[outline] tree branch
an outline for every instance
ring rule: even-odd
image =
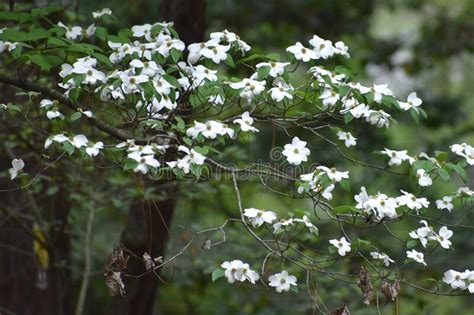
[[[70,108],[75,111],[78,111],[78,108],[87,108],[87,107],[72,101],[66,97],[60,92],[56,90],[48,88],[26,80],[22,80],[8,77],[0,75],[0,83],[2,83],[16,87],[27,91],[31,91],[38,92],[62,103]],[[143,139],[135,139],[134,136],[128,132],[124,130],[117,128],[98,118],[93,116],[94,117],[87,117],[87,118],[91,124],[113,137],[120,140],[125,141],[129,139],[134,139],[137,144],[141,144],[147,141]]]

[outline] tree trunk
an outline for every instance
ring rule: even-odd
[[[146,201],[138,200],[132,207],[128,216],[128,221],[122,235],[122,243],[126,249],[131,251],[140,257],[146,252],[153,258],[164,255],[168,232],[176,200],[169,195],[169,199],[157,202],[156,207],[153,203],[149,208]],[[158,289],[159,280],[152,272],[145,276],[138,278],[133,278],[129,277],[124,279],[125,284],[126,296],[124,297],[117,296],[112,298],[109,310],[109,314],[114,315],[123,314],[144,315],[153,313],[153,308],[155,296]],[[127,273],[136,275],[145,272],[145,267],[143,261],[132,256],[129,261],[127,269]]]
[[[122,234],[122,243],[136,254],[141,255],[147,251],[153,258],[165,255],[166,243],[168,239],[168,231],[176,201],[171,195],[177,193],[169,191],[168,198],[157,203],[158,212],[152,204],[149,213],[147,207],[143,206],[142,201],[138,200],[130,210],[127,224]],[[174,27],[186,45],[196,42],[203,41],[205,28],[205,0],[165,0],[161,2],[160,12],[160,18],[168,22],[174,22]],[[126,297],[113,297],[110,304],[109,315],[148,315],[153,314],[154,301],[161,280],[151,273],[146,276],[139,278],[125,278],[126,292]],[[140,274],[145,270],[143,262],[135,258],[131,258],[126,271],[130,274]],[[148,238],[146,226],[151,225],[151,230]]]
[[[2,202],[0,214],[0,221],[2,225],[0,229],[0,270],[1,274],[0,281],[0,310],[1,314],[42,315],[53,315],[72,314],[72,288],[69,267],[70,237],[60,228],[56,229],[52,228],[49,233],[52,239],[48,246],[51,250],[49,252],[49,266],[47,270],[47,287],[41,290],[36,284],[37,275],[40,268],[33,251],[33,244],[34,238],[31,233],[32,229],[31,203],[24,192],[11,192],[2,196]],[[63,196],[67,195],[60,190],[55,197],[47,201],[54,205],[51,222],[55,222],[58,227],[65,223],[70,207],[68,202]],[[44,208],[45,204],[41,204],[39,208]]]

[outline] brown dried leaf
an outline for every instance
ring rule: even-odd
[[[122,247],[116,245],[115,244],[112,252],[109,256],[106,264],[104,268],[106,272],[108,272],[121,271],[126,269],[128,261],[130,257],[126,255],[124,255]]]
[[[144,262],[146,270],[148,271],[154,268],[155,267],[155,263],[151,257],[147,252],[145,252],[142,257],[143,257]]]
[[[122,280],[122,271],[126,269],[129,257],[123,253],[123,249],[119,246],[114,245],[113,251],[108,257],[107,261],[104,267],[104,275],[106,278],[106,286],[108,287],[110,295],[113,296],[119,295],[124,296],[125,294],[125,286]]]
[[[109,294],[112,296],[118,296],[116,295],[124,296],[125,294],[125,286],[121,278],[121,272],[117,271],[115,272],[111,272],[103,274],[106,276],[106,285],[109,290]]]
[[[206,239],[203,243],[201,247],[204,250],[209,250],[211,247],[211,240],[207,238]]]
[[[351,315],[349,309],[348,309],[346,304],[343,304],[336,309],[329,314],[331,315]]]
[[[399,293],[400,289],[400,283],[399,279],[396,279],[393,284],[391,284],[387,281],[385,280],[381,286],[380,289],[382,293],[383,293],[387,300],[395,301],[395,300]]]
[[[373,290],[371,282],[370,275],[365,267],[362,266],[359,271],[359,277],[358,286],[361,290],[364,295],[364,304],[369,305],[373,297]]]

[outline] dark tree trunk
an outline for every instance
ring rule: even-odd
[[[40,268],[33,251],[33,244],[31,210],[33,206],[24,192],[13,192],[2,195],[2,211],[0,211],[0,221],[2,225],[0,229],[0,270],[1,274],[0,281],[0,314],[9,314],[8,310],[14,314],[29,315],[59,315],[72,313],[72,288],[69,267],[70,238],[60,227],[65,223],[70,207],[68,201],[62,197],[66,195],[61,190],[55,195],[58,197],[49,200],[54,206],[54,212],[51,221],[56,223],[57,228],[50,229],[51,241],[48,245],[49,249],[49,266],[47,270],[47,288],[41,289],[36,286],[36,276]]]
[[[176,201],[173,197],[177,192],[169,190],[167,194],[168,199],[156,202],[158,207],[143,205],[144,200],[138,200],[130,210],[127,224],[122,234],[122,242],[126,248],[141,256],[144,252],[148,252],[152,257],[165,256],[166,243],[168,239],[168,232]],[[160,17],[163,21],[174,22],[174,27],[186,45],[196,42],[203,41],[205,28],[205,0],[165,0],[161,2]],[[153,314],[154,302],[160,282],[154,274],[139,278],[125,278],[126,292],[126,297],[113,297],[109,309],[109,315],[148,315]],[[128,274],[140,274],[145,270],[143,262],[135,258],[131,258],[127,270]],[[151,226],[151,231],[148,231],[147,226]]]
[[[168,22],[174,22],[174,26],[183,41],[187,44],[203,41],[205,28],[205,0],[163,0],[160,9],[160,18]]]
[[[146,252],[153,258],[164,255],[166,243],[168,239],[168,232],[175,204],[175,199],[171,197],[166,200],[156,202],[156,204],[149,205],[146,201],[138,200],[132,207],[129,213],[127,224],[123,232],[121,241],[125,248],[131,251],[140,257]],[[126,314],[141,315],[152,314],[155,296],[158,288],[159,280],[153,273],[149,274],[140,278],[133,278],[129,277],[124,279],[126,292],[126,297],[121,297],[117,296],[112,298],[111,304],[109,310],[109,315]],[[129,261],[127,269],[127,273],[136,275],[145,272],[145,267],[142,260],[132,257]]]

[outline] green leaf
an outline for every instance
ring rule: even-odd
[[[60,39],[56,37],[52,37],[48,39],[47,43],[50,45],[52,45],[60,47],[67,45],[67,43]]]
[[[49,71],[52,67],[52,66],[48,61],[44,55],[31,55],[27,57],[30,60],[41,68],[41,70]]]
[[[411,239],[407,241],[406,244],[406,248],[409,249],[416,247],[418,243],[417,242],[416,240],[411,240]]]
[[[257,75],[257,79],[259,80],[263,80],[267,78],[269,73],[271,69],[271,67],[267,66],[263,66],[259,68],[258,67]]]
[[[222,278],[224,276],[225,272],[223,269],[219,268],[215,270],[212,273],[212,282],[214,282],[220,278]]]
[[[336,66],[334,70],[336,73],[343,74],[347,75],[349,78],[352,74],[352,71],[349,69],[341,65],[337,66]]]
[[[209,151],[207,147],[203,147],[198,146],[194,147],[194,150],[199,153],[203,155],[209,154],[208,153]]]
[[[351,122],[354,118],[350,113],[345,113],[343,116],[345,124],[347,124]]]
[[[76,86],[80,86],[84,80],[86,76],[86,74],[75,74],[71,76],[73,77],[72,78]]]
[[[436,159],[440,162],[442,162],[446,161],[449,157],[449,156],[448,152],[442,151],[435,151],[435,155]]]
[[[28,32],[21,31],[14,29],[7,29],[3,32],[2,37],[3,40],[9,41],[20,42],[29,41],[33,41],[46,38],[51,36],[51,34],[46,30],[42,28],[35,28]]]
[[[417,124],[419,124],[419,118],[417,114],[414,110],[409,110],[409,112],[412,118],[416,123]]]
[[[129,159],[125,162],[124,167],[124,171],[126,171],[134,169],[138,166],[138,162],[134,161],[136,160],[131,160]]]
[[[188,146],[192,146],[193,143],[191,139],[187,137],[184,137],[183,139],[184,143]]]
[[[294,285],[291,285],[290,288],[291,291],[298,293],[299,291],[298,292],[298,287]]]
[[[233,59],[231,55],[229,54],[227,54],[227,58],[226,58],[225,62],[229,67],[234,68],[235,68],[235,64]]]
[[[369,247],[373,244],[369,241],[359,238],[357,241],[360,247],[366,246]]]
[[[339,182],[341,183],[340,184],[343,189],[349,192],[350,192],[351,189],[350,184],[348,180],[343,180]]]
[[[427,172],[431,172],[435,167],[435,166],[431,161],[425,160],[418,160],[413,163],[412,167],[415,172],[419,169],[423,169]]]
[[[104,42],[106,41],[108,37],[108,33],[106,28],[102,27],[96,27],[96,31],[95,31],[94,35],[102,41]]]
[[[466,184],[467,181],[467,176],[465,170],[461,166],[451,163],[447,163],[448,167],[457,173]]]
[[[177,126],[179,130],[184,130],[185,128],[185,124],[184,120],[180,117],[176,116],[175,119],[177,123]]]
[[[169,83],[177,88],[180,88],[181,86],[175,77],[168,75],[163,75],[162,77]]]
[[[439,170],[438,168],[438,173],[443,180],[448,181],[449,181],[450,177],[450,175],[448,171],[444,168],[440,168]]]
[[[338,206],[332,209],[332,212],[336,214],[343,213],[347,213],[355,210],[355,207],[348,205],[340,205],[342,206]]]
[[[2,11],[0,11],[0,20],[6,20],[17,21],[19,20],[19,16],[18,13],[14,12]]]
[[[280,54],[278,53],[272,53],[265,55],[265,57],[271,60],[276,61],[280,61]]]
[[[70,155],[72,155],[73,154],[75,149],[73,145],[68,141],[64,141],[66,142],[63,142],[63,147],[66,152]]]
[[[178,63],[178,62],[181,58],[182,53],[179,51],[173,48],[172,48],[170,52],[170,54],[174,63]]]
[[[59,57],[55,55],[45,55],[46,60],[50,63],[52,67],[56,67],[64,63],[64,59]]]
[[[113,35],[109,35],[108,38],[108,40],[114,43],[129,43],[130,41],[130,39],[126,37]]]
[[[123,28],[125,29],[121,29],[118,33],[118,36],[121,37],[131,37],[133,34],[131,30],[132,29],[127,28]]]
[[[8,104],[7,106],[9,110],[18,112],[22,112],[21,111],[20,107],[16,106],[18,105]]]
[[[82,114],[81,112],[76,112],[72,114],[70,118],[72,120],[70,121],[75,121],[81,118]]]
[[[75,89],[71,89],[69,93],[69,98],[72,100],[70,101],[76,102],[79,98],[81,92],[81,88],[73,88]]]

